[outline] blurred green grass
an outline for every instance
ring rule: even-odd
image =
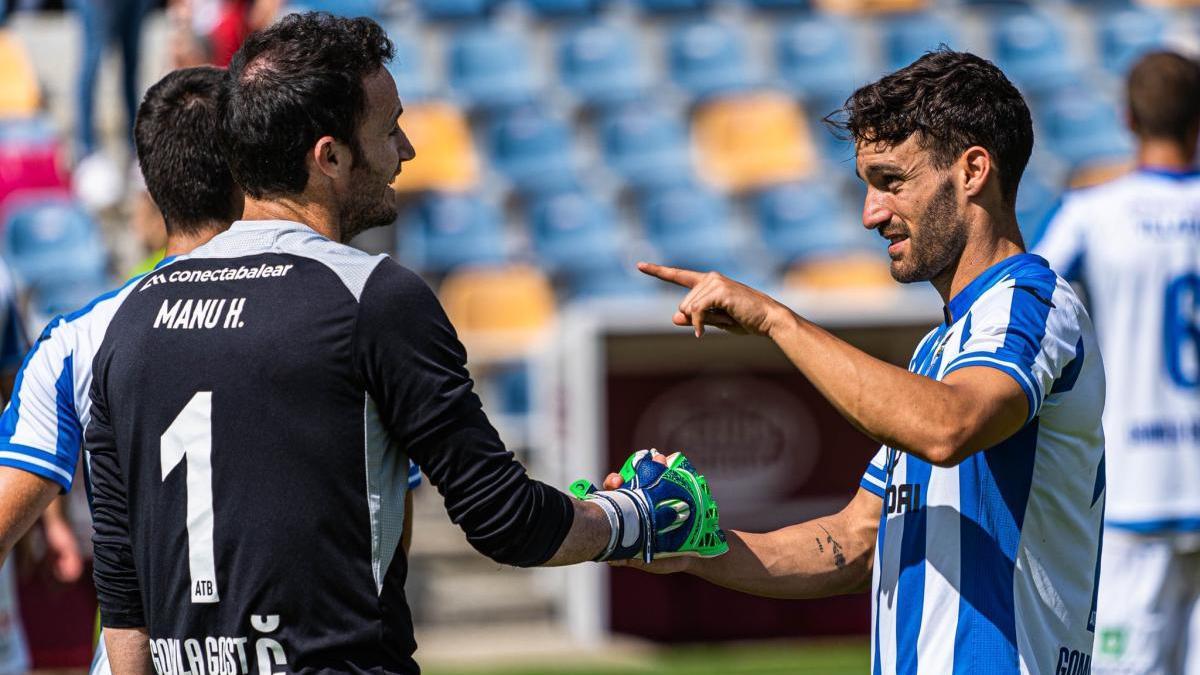
[[[663,650],[647,657],[644,664],[623,666],[561,663],[524,666],[507,665],[495,668],[423,668],[424,675],[848,675],[869,672],[869,644],[860,642],[840,643],[809,643],[787,644],[773,643],[724,646],[696,646]]]

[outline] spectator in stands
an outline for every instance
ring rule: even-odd
[[[74,176],[78,195],[87,206],[96,210],[113,206],[120,197],[122,181],[121,173],[112,159],[99,151],[94,114],[97,78],[105,47],[111,42],[119,43],[122,59],[121,96],[125,114],[124,125],[125,139],[131,141],[133,125],[139,98],[137,74],[140,61],[142,21],[153,0],[72,0],[72,5],[79,15],[83,34],[82,58],[77,85],[76,156],[80,159]]]

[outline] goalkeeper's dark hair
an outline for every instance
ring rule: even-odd
[[[209,65],[173,71],[149,88],[138,110],[134,127],[134,138],[137,157],[149,194],[162,213],[168,232],[195,233],[214,222],[229,223],[240,217],[242,209],[242,195],[236,186],[217,141],[218,117],[218,95],[224,86],[225,72]]]
[[[1023,97],[998,67],[975,54],[953,51],[944,47],[927,53],[911,64],[855,91],[840,109],[824,119],[836,132],[846,132],[855,143],[898,145],[914,135],[922,148],[930,153],[933,165],[940,169],[948,167],[969,147],[980,146],[989,152],[997,172],[1001,193],[1009,208],[1015,205],[1017,188],[1032,151],[1034,136],[1031,115]]]
[[[1200,127],[1200,63],[1175,52],[1159,51],[1144,55],[1133,65],[1127,77],[1126,88],[1130,125],[1133,132],[1141,138],[1158,138],[1183,143],[1194,143],[1197,131]]]
[[[273,25],[250,35],[234,56],[229,67],[229,84],[222,102],[222,142],[234,176],[247,194],[256,198],[296,194],[304,190],[308,177],[306,155],[320,138],[327,135],[348,145],[356,162],[361,154],[355,131],[365,113],[366,101],[363,79],[385,65],[394,56],[394,46],[382,27],[370,18],[343,18],[320,12],[289,14]]]

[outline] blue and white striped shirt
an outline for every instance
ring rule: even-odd
[[[1090,668],[1105,486],[1103,432],[1104,372],[1091,323],[1074,291],[1037,256],[1022,254],[993,265],[954,297],[945,309],[946,320],[921,340],[908,370],[938,380],[963,367],[990,367],[1006,373],[1020,385],[1029,403],[1028,422],[1012,437],[949,468],[936,467],[916,457],[883,447],[864,473],[861,486],[884,500],[873,568],[873,674],[1086,673]]]

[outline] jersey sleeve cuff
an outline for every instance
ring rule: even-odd
[[[864,489],[878,497],[883,498],[885,495],[885,484],[877,478],[868,473],[861,478],[860,487]]]
[[[999,354],[992,352],[970,352],[958,356],[945,371],[943,378],[956,370],[968,367],[986,367],[998,370],[1008,375],[1019,385],[1026,397],[1028,406],[1027,410],[1026,423],[1032,420],[1040,410],[1041,395],[1037,380],[1029,370],[1021,367]]]
[[[0,442],[0,465],[23,470],[29,473],[51,480],[57,484],[64,493],[69,492],[73,484],[74,468],[67,459],[31,447],[18,444]]]

